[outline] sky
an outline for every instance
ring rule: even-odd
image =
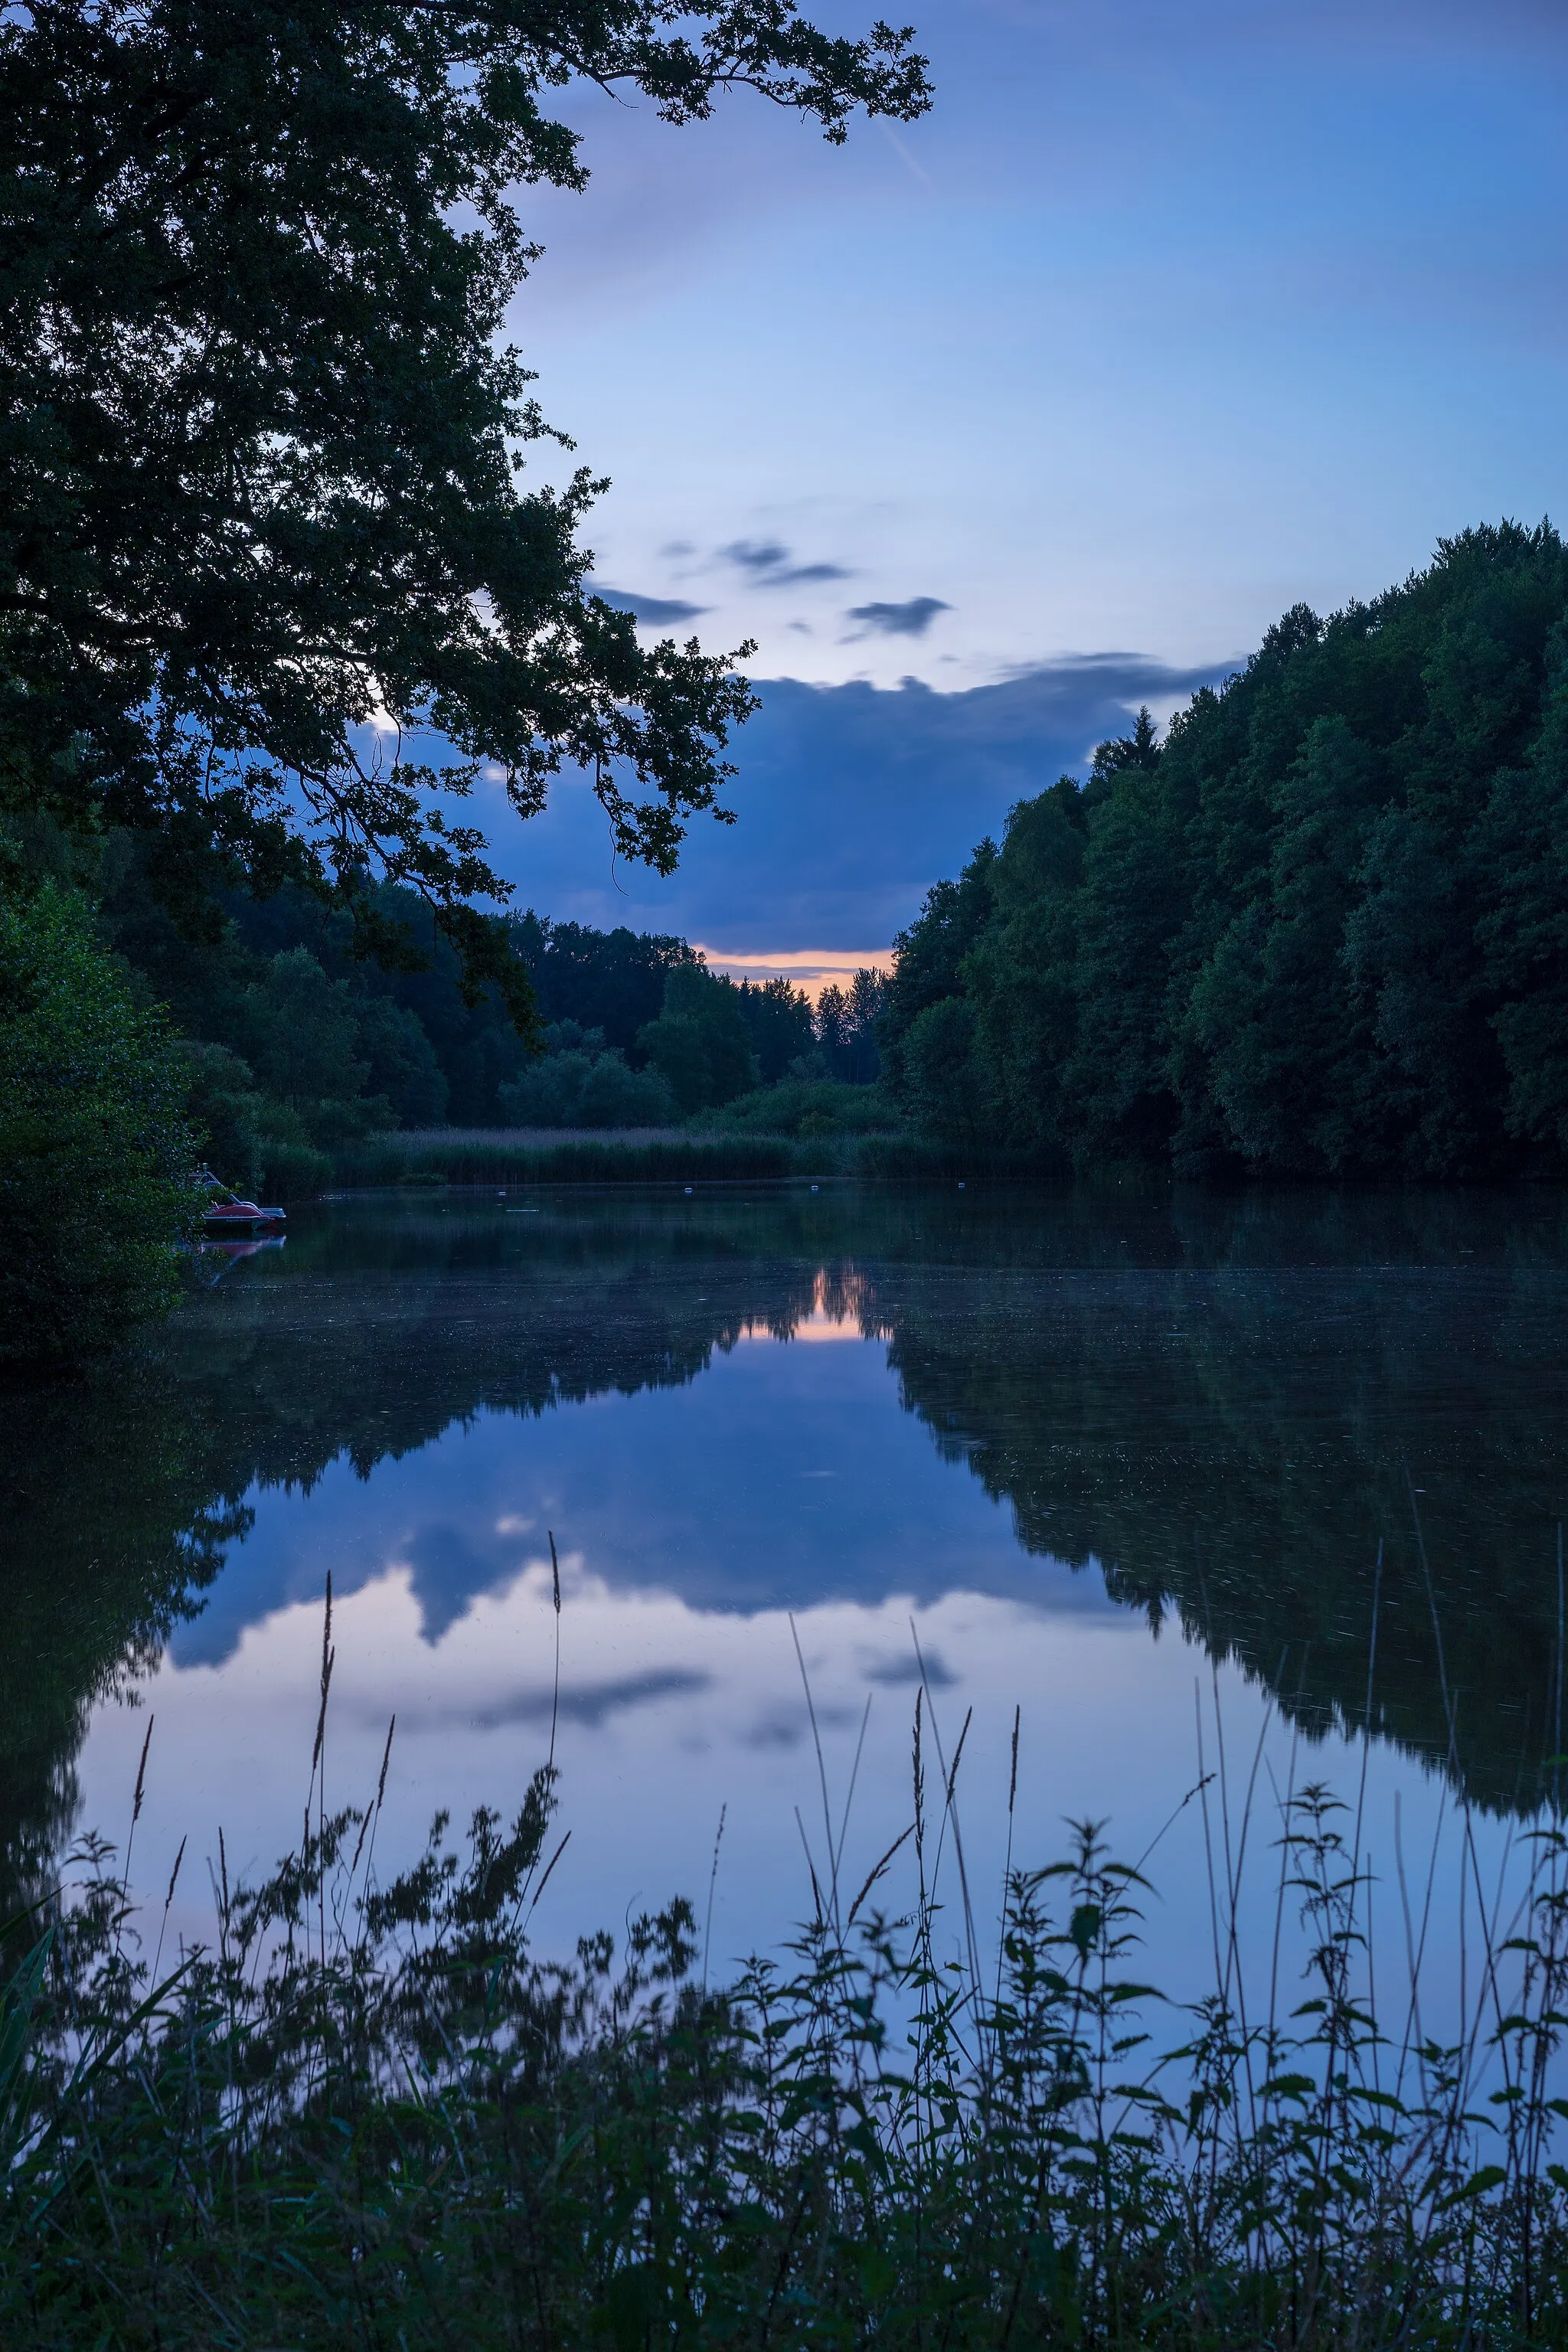
[[[997,833],[1011,804],[1079,766],[1092,741],[1123,730],[1130,707],[1172,708],[1207,673],[1116,656],[1038,666],[994,684],[942,692],[912,677],[887,689],[860,679],[827,686],[784,677],[762,685],[761,708],[737,740],[732,827],[699,821],[670,881],[611,857],[603,814],[584,782],[563,780],[546,811],[520,835],[498,792],[486,816],[491,841],[514,848],[520,891],[543,912],[603,927],[679,931],[707,949],[715,966],[761,979],[783,973],[808,988],[876,960],[913,915],[933,879],[958,871],[987,828]]]
[[[580,787],[522,835],[497,810],[499,862],[542,912],[684,931],[720,953],[850,959],[886,944],[1021,793],[1041,788],[1146,699],[1163,718],[1199,677],[1224,676],[1289,604],[1329,609],[1395,583],[1468,523],[1561,512],[1568,365],[1568,11],[1530,0],[910,0],[937,91],[930,118],[909,127],[858,123],[843,149],[744,92],[723,100],[710,123],[672,131],[645,105],[575,91],[564,100],[594,177],[585,195],[523,191],[523,221],[544,247],[511,321],[546,415],[577,441],[571,461],[533,452],[537,473],[580,462],[613,479],[587,530],[598,583],[639,612],[647,636],[697,635],[715,651],[752,639],[763,712],[739,740],[733,829],[701,824],[674,881],[611,868],[603,828]],[[836,5],[820,22],[857,27],[860,12]]]

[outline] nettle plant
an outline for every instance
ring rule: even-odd
[[[1550,2156],[1568,1951],[1568,1842],[1554,1814],[1530,1832],[1534,1856],[1511,1922],[1474,1886],[1479,1937],[1470,1996],[1451,2044],[1419,2033],[1419,1958],[1413,1958],[1404,2032],[1385,2034],[1371,2000],[1363,1820],[1316,1783],[1288,1790],[1278,1830],[1278,1899],[1305,1927],[1306,1995],[1282,2014],[1278,1948],[1258,2016],[1238,1922],[1249,1818],[1214,1824],[1215,1983],[1193,2009],[1173,2012],[1137,1973],[1146,1869],[1117,1861],[1093,1823],[1047,1868],[1008,1866],[995,1949],[983,1952],[955,1800],[964,1737],[948,1763],[917,1698],[911,1823],[847,1897],[842,1822],[810,1853],[813,1914],[786,1950],[716,1989],[693,1908],[680,1900],[556,1961],[534,1955],[530,1929],[561,1854],[553,1761],[537,1772],[513,1821],[481,1809],[458,1851],[441,1815],[417,1864],[383,1885],[374,1865],[393,1734],[372,1802],[329,1813],[323,1790],[332,1648],[328,1616],[317,1736],[300,1845],[263,1884],[233,1885],[219,1837],[211,1940],[171,1955],[168,1921],[185,1849],[142,1945],[124,1865],[96,1840],[80,1847],[69,1885],[16,1923],[0,2042],[6,2190],[0,2315],[28,2343],[540,2346],[886,2344],[914,2347],[1548,2346],[1567,2325],[1568,2175]],[[900,1855],[914,1884],[902,1910],[879,1910]]]

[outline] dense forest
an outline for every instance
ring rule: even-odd
[[[898,1124],[876,1081],[882,976],[868,971],[812,1002],[784,980],[732,982],[681,938],[552,921],[531,911],[504,919],[505,953],[524,993],[475,976],[416,891],[367,884],[353,909],[286,882],[259,897],[237,887],[203,904],[171,907],[155,874],[156,845],[123,828],[96,839],[14,817],[0,832],[0,1193],[10,1244],[0,1265],[0,1367],[77,1361],[163,1313],[180,1293],[181,1246],[194,1236],[205,1195],[191,1181],[202,1165],[237,1191],[288,1201],[320,1192],[363,1139],[400,1129],[712,1128],[802,1137]],[[365,953],[366,915],[382,953]]]
[[[384,885],[373,897],[386,932],[401,931],[423,969],[401,969],[357,955],[353,919],[291,887],[261,899],[236,891],[190,937],[149,887],[145,846],[123,835],[110,841],[96,887],[99,933],[147,1001],[163,1008],[189,1087],[188,1110],[219,1171],[235,1182],[301,1188],[328,1175],[332,1150],[372,1131],[401,1128],[526,1126],[617,1128],[668,1125],[793,1081],[868,1084],[880,1067],[872,1032],[883,1001],[878,975],[863,973],[849,990],[826,989],[818,1006],[784,980],[738,983],[710,971],[683,938],[552,921],[531,911],[507,920],[508,943],[528,971],[537,1005],[537,1034],[521,1034],[498,990],[464,991],[460,959],[416,894]]]
[[[898,1097],[921,1126],[957,1142],[1008,1146],[1065,1167],[1150,1161],[1184,1172],[1447,1179],[1562,1170],[1568,1156],[1568,551],[1555,530],[1503,524],[1442,542],[1431,569],[1323,621],[1303,605],[1288,612],[1239,674],[1195,697],[1161,739],[1146,710],[1129,737],[1100,745],[1086,779],[1067,777],[1012,810],[1000,846],[986,839],[956,880],[940,882],[901,939],[879,1034]]]

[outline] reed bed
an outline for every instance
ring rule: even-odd
[[[1402,1887],[1411,1968],[1390,2029],[1372,2003],[1361,1812],[1314,1782],[1286,1791],[1277,1823],[1220,1821],[1212,1836],[1215,1977],[1195,2005],[1171,2011],[1149,1985],[1142,1936],[1150,1861],[1121,1862],[1089,1822],[1043,1868],[1013,1862],[1017,1718],[1000,1934],[973,1904],[957,1800],[967,1720],[949,1759],[922,1686],[915,1697],[910,1826],[855,1885],[823,1777],[823,1825],[809,1855],[812,1914],[783,1952],[714,1987],[695,1910],[684,1900],[581,1942],[567,1963],[535,1955],[530,1929],[559,1856],[553,1744],[514,1820],[480,1811],[459,1843],[439,1815],[419,1863],[383,1883],[374,1864],[393,1738],[367,1805],[326,1811],[322,1770],[332,1658],[329,1594],[315,1752],[300,1845],[261,1885],[233,1885],[220,1838],[208,1944],[167,1951],[176,1868],[160,1913],[135,1910],[126,1858],[87,1840],[64,1886],[11,1932],[16,1957],[0,2004],[0,2125],[5,2163],[0,2342],[52,2347],[895,2347],[919,2352],[1008,2347],[1538,2347],[1568,2342],[1568,2173],[1552,2157],[1568,1962],[1568,1840],[1554,1812],[1529,1832],[1529,1879],[1510,1918],[1475,1885],[1481,1939],[1465,2012],[1447,2042],[1419,2030],[1421,1955],[1434,1935],[1432,1883]],[[1281,2007],[1277,1949],[1262,2015],[1250,2015],[1237,1921],[1247,1838],[1276,1851],[1279,1901],[1306,1929],[1306,1996]],[[1182,1802],[1219,1801],[1207,1775]]]
[[[1029,1153],[935,1143],[916,1136],[876,1131],[802,1136],[693,1129],[657,1130],[418,1130],[373,1137],[342,1147],[332,1160],[333,1182],[351,1187],[448,1182],[456,1185],[726,1181],[847,1176],[908,1181],[985,1178],[994,1182],[1020,1183],[1058,1179],[1068,1172],[1061,1161]]]
[[[594,1134],[565,1138],[559,1131],[460,1134],[449,1139],[434,1133],[383,1136],[343,1147],[333,1158],[333,1181],[348,1186],[378,1186],[438,1179],[456,1184],[603,1183],[683,1181],[731,1181],[786,1176],[795,1171],[796,1150],[784,1139],[709,1137],[666,1131],[645,1135]]]

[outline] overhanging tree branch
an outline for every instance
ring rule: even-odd
[[[162,835],[161,869],[184,904],[223,875],[266,889],[284,876],[350,899],[378,871],[423,889],[483,986],[500,938],[475,900],[502,907],[510,894],[475,828],[448,826],[441,809],[491,769],[519,815],[535,814],[565,762],[591,774],[618,853],[670,871],[693,815],[720,818],[729,739],[752,705],[731,656],[637,639],[633,620],[590,596],[580,529],[600,484],[583,472],[558,493],[520,480],[521,446],[545,432],[520,355],[499,340],[507,308],[537,250],[522,237],[510,194],[521,184],[584,184],[577,134],[545,112],[548,95],[577,79],[638,89],[674,123],[704,119],[721,90],[743,86],[813,119],[837,142],[856,109],[908,120],[930,101],[910,34],[879,23],[858,41],[821,34],[783,0],[732,0],[694,10],[655,0],[17,0],[0,26],[0,807],[46,807],[68,824],[128,825]],[[359,730],[379,709],[399,731],[400,755],[384,770],[359,758]],[[425,729],[447,737],[459,763],[448,772],[404,761],[400,743]]]

